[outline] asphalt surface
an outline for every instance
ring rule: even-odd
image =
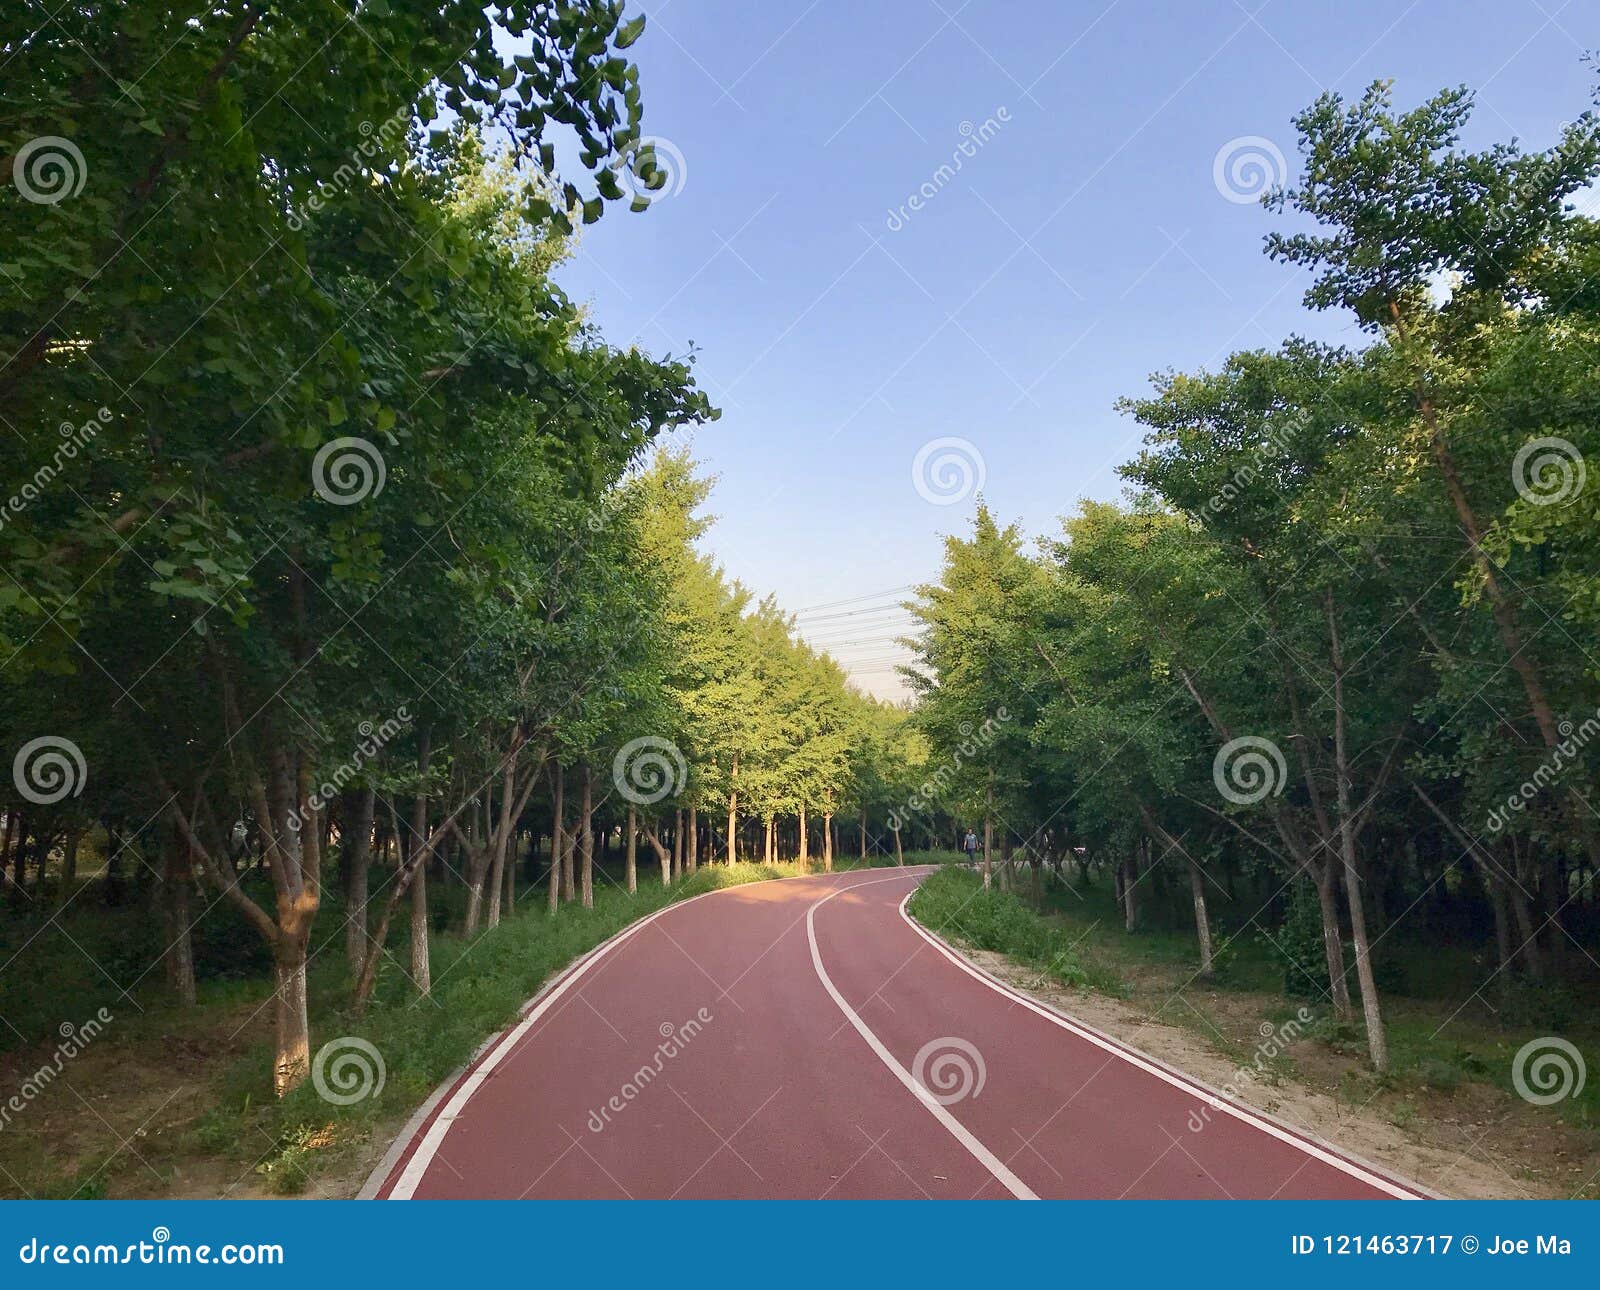
[[[628,929],[559,976],[409,1127],[368,1190],[387,1198],[1375,1198],[1417,1195],[1414,1187],[1302,1134],[1222,1101],[1197,1082],[993,982],[911,923],[902,905],[928,869],[862,870],[740,886],[674,905]]]

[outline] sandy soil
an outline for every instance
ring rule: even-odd
[[[7,1125],[0,1146],[0,1193],[26,1197],[42,1178],[86,1182],[116,1197],[208,1197],[261,1195],[253,1165],[231,1164],[195,1147],[194,1128],[212,1103],[216,1071],[245,1045],[255,1008],[238,1008],[166,1031],[142,1032],[133,1040],[113,1030],[70,1060],[58,1076]],[[8,1089],[20,1087],[26,1075],[49,1061],[52,1053],[42,1048],[0,1057],[0,1079]],[[274,1146],[263,1134],[260,1151],[269,1155]]]

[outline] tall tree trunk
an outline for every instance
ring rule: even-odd
[[[797,823],[798,849],[797,863],[799,870],[803,873],[809,869],[809,841],[806,806],[802,805],[798,811]]]
[[[1473,856],[1484,884],[1496,901],[1497,937],[1508,905],[1518,927],[1516,936],[1530,975],[1535,979],[1542,977],[1542,962],[1538,953],[1535,931],[1521,882],[1516,874],[1507,873],[1479,843],[1462,829],[1419,785],[1411,784],[1413,791],[1443,824],[1449,833]],[[1505,970],[1510,971],[1518,951],[1511,948],[1507,927],[1507,943],[1500,947]]]
[[[902,849],[900,828],[897,823],[892,826],[895,848],[896,862],[897,866],[904,867],[904,858]]]
[[[554,915],[558,909],[563,868],[564,832],[564,772],[558,763],[552,763],[550,772],[553,800],[551,856],[547,901],[548,914]]]
[[[1530,978],[1536,981],[1544,980],[1545,975],[1544,962],[1529,902],[1520,883],[1508,888],[1506,895],[1516,924],[1520,952]]]
[[[575,899],[577,894],[576,879],[576,853],[578,845],[578,836],[581,829],[581,810],[579,827],[576,827],[567,834],[562,853],[561,882],[561,895],[563,902],[570,902]],[[564,769],[562,773],[564,779]]]
[[[410,898],[410,960],[412,982],[420,997],[431,994],[431,965],[429,945],[429,917],[427,893],[427,863],[426,858],[417,866],[411,883]],[[424,847],[427,838],[428,800],[424,779],[414,800],[411,824],[411,848]],[[431,732],[425,728],[420,735],[418,762],[419,776],[426,777],[431,751]],[[302,1017],[304,1012],[304,964],[303,953],[299,965],[300,981],[300,1006]]]
[[[497,927],[501,919],[506,873],[512,867],[507,864],[508,852],[517,815],[515,796],[515,778],[517,755],[513,752],[506,757],[502,771],[498,817],[492,822],[491,855],[488,880],[489,898],[487,925],[491,928]]]
[[[1325,952],[1336,1016],[1347,1019],[1352,1013],[1344,970],[1343,951],[1336,906],[1336,878],[1333,864],[1319,857],[1332,842],[1332,832],[1323,808],[1307,750],[1309,741],[1300,730],[1300,709],[1291,689],[1290,698],[1300,736],[1295,741],[1301,762],[1307,793],[1311,799],[1321,843],[1314,849],[1307,844],[1302,833],[1273,795],[1266,799],[1269,816],[1296,868],[1313,882],[1317,889]],[[1220,739],[1226,743],[1234,738],[1212,703],[1201,692],[1189,672],[1180,665],[1178,675],[1198,707]]]
[[[28,834],[26,817],[22,811],[13,813],[13,825],[11,841],[11,878],[13,894],[20,897],[25,893],[26,843]]]
[[[243,913],[273,951],[276,1046],[273,1065],[274,1090],[282,1096],[303,1081],[309,1069],[309,1036],[306,1015],[306,950],[321,897],[322,851],[325,813],[317,804],[313,761],[307,749],[277,741],[270,714],[261,720],[266,776],[248,756],[240,758],[273,880],[276,917],[267,913],[241,886],[231,867],[225,871],[201,838],[199,821],[214,821],[215,815],[199,784],[185,785],[194,791],[174,792],[158,760],[147,763],[155,789],[165,801],[173,823],[181,830],[186,847],[185,860],[201,865],[221,895]],[[242,728],[236,702],[225,688],[224,719],[232,736]],[[185,814],[183,802],[195,801],[196,819]]]
[[[1490,601],[1491,613],[1510,665],[1521,681],[1546,750],[1555,751],[1562,741],[1558,721],[1536,662],[1527,650],[1510,596],[1501,585],[1499,567],[1483,544],[1483,532],[1432,401],[1419,378],[1415,391],[1420,412],[1429,432],[1431,449]],[[1569,783],[1563,796],[1568,815],[1591,864],[1600,868],[1600,835],[1593,823],[1594,812],[1578,785]],[[1391,303],[1391,312],[1403,338],[1407,333],[1397,303]]]
[[[1375,1070],[1382,1074],[1388,1070],[1388,1052],[1371,962],[1363,901],[1355,854],[1355,820],[1351,798],[1351,775],[1347,751],[1344,687],[1345,666],[1331,588],[1325,595],[1325,608],[1329,629],[1333,681],[1336,779],[1339,814],[1338,829],[1341,858],[1370,1054]]]
[[[833,870],[834,842],[832,825],[833,817],[832,812],[825,812],[823,817],[824,823],[824,846],[823,865],[825,873]]]
[[[294,857],[294,873],[290,891],[278,894],[280,936],[274,963],[280,966],[278,983],[280,996],[276,1070],[288,1080],[288,1089],[297,1086],[309,1072],[309,1029],[307,1017],[307,952],[314,916],[320,904],[323,832],[327,811],[312,806],[316,793],[313,765],[309,753],[300,748],[295,769],[283,775],[295,809],[303,823]]]
[[[672,867],[675,880],[681,880],[685,872],[684,848],[685,850],[684,809],[680,807],[675,810],[673,828],[672,851]]]
[[[352,978],[359,975],[368,947],[368,906],[372,834],[375,816],[376,794],[374,788],[369,787],[344,796],[342,822],[344,826],[343,849],[344,870],[345,940],[347,963]]]
[[[1387,1072],[1389,1063],[1387,1045],[1371,961],[1360,883],[1352,847],[1344,856],[1343,877],[1351,919],[1356,967],[1371,1058],[1375,1070],[1380,1073]]]
[[[1498,881],[1485,874],[1484,883],[1492,905],[1498,960],[1498,972],[1502,990],[1508,985],[1513,971],[1513,952],[1505,894]]]
[[[594,903],[593,890],[594,837],[593,832],[593,774],[588,762],[581,764],[582,789],[580,830],[581,848],[581,903],[584,908],[592,908]]]
[[[467,893],[466,914],[462,915],[461,934],[469,939],[478,934],[478,925],[483,922],[483,908],[485,904],[485,889],[490,879],[490,854],[491,840],[484,829],[475,826],[472,830],[472,845],[461,844],[462,863],[454,867],[466,877]],[[491,807],[486,807],[482,815],[488,815]],[[446,872],[450,872],[450,866],[446,866]]]
[[[729,790],[727,836],[727,863],[731,865],[737,861],[737,808],[738,798],[737,783],[739,772],[739,756],[736,750],[732,756]]]
[[[697,805],[692,805],[688,808],[687,821],[686,856],[685,871],[691,874],[697,871],[700,842]]]
[[[859,824],[859,842],[860,860],[864,863],[868,860],[867,841],[867,824],[865,807],[863,805],[861,818]]]
[[[77,865],[81,841],[85,831],[81,828],[75,827],[68,831],[63,847],[63,862],[62,877],[57,892],[57,903],[65,904],[71,898],[77,883]]]
[[[281,1097],[297,1087],[309,1070],[309,1031],[307,1009],[306,955],[303,941],[297,936],[282,936],[274,949],[275,1054],[274,1065],[274,1092]]]
[[[627,891],[631,894],[637,892],[637,814],[636,807],[630,804],[627,813],[625,831],[625,878]]]
[[[992,881],[992,861],[991,857],[993,841],[993,825],[992,816],[986,813],[984,825],[982,875],[984,888],[990,888]]]
[[[1140,923],[1140,907],[1138,891],[1139,877],[1139,864],[1136,850],[1131,848],[1122,858],[1121,877],[1121,892],[1124,906],[1125,930],[1130,933],[1137,931]]]
[[[661,841],[654,823],[647,821],[643,833],[644,838],[657,855],[663,889],[670,888],[672,880],[671,859],[671,852]]]
[[[163,878],[164,902],[166,919],[167,947],[164,956],[165,973],[168,987],[183,1006],[192,1006],[196,1000],[193,950],[191,932],[190,888],[192,882],[189,846],[181,831],[174,827],[169,829]]]
[[[1330,987],[1336,1016],[1347,1020],[1353,1012],[1344,960],[1342,937],[1336,902],[1336,872],[1332,864],[1322,864],[1314,880],[1318,897],[1326,965],[1330,978]]]
[[[1167,852],[1177,852],[1186,860],[1198,941],[1201,975],[1210,976],[1214,970],[1212,941],[1204,885],[1204,876],[1198,863],[1177,838],[1162,826],[1148,807],[1140,803],[1140,813],[1148,829]]]
[[[462,935],[469,939],[477,933],[483,916],[485,889],[490,861],[489,842],[481,820],[490,813],[493,804],[485,803],[482,808],[475,804],[469,827],[473,830],[466,841],[457,838],[451,845],[457,858],[457,865],[446,864],[446,873],[453,869],[463,874],[466,892],[462,929]],[[485,789],[486,795],[492,797],[492,793]]]
[[[1209,923],[1203,876],[1200,865],[1189,855],[1187,862],[1200,957],[1200,973],[1204,976],[1210,976],[1214,971],[1212,938]]]

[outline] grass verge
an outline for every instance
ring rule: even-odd
[[[1313,1130],[1425,1180],[1447,1194],[1600,1198],[1600,1089],[1592,1076],[1600,1066],[1600,1022],[1592,1002],[1573,1002],[1547,986],[1535,996],[1523,986],[1497,993],[1472,989],[1492,971],[1468,947],[1387,934],[1383,1005],[1392,1069],[1382,1077],[1371,1070],[1360,1022],[1332,1018],[1325,991],[1296,993],[1283,955],[1284,929],[1261,931],[1220,897],[1213,903],[1213,929],[1223,953],[1212,978],[1198,976],[1194,929],[1175,912],[1149,908],[1146,926],[1129,934],[1109,883],[1047,882],[1040,911],[1005,893],[984,893],[977,874],[940,873],[926,882],[909,907],[924,924],[976,949],[998,952],[1021,970],[1011,975],[1002,960],[986,965],[1005,979],[1217,1085],[1260,1065],[1262,1037],[1310,1010],[1316,1020],[1253,1081],[1268,1111],[1279,1101],[1293,1108],[1288,1117],[1317,1114],[1314,1099],[1327,1098],[1335,1109]],[[1552,1106],[1531,1105],[1516,1088],[1519,1057],[1547,1051],[1553,1037],[1576,1046],[1589,1078]],[[1038,970],[1063,943],[1089,979]],[[1054,996],[1046,978],[1117,997],[1108,1001],[1075,991]]]
[[[117,1023],[65,1069],[58,1083],[0,1136],[0,1192],[21,1196],[94,1199],[107,1196],[339,1194],[410,1113],[488,1037],[512,1023],[523,1003],[570,962],[633,922],[673,903],[720,888],[798,874],[795,865],[744,864],[707,866],[670,888],[642,878],[636,894],[604,881],[590,910],[571,903],[548,915],[541,890],[530,890],[515,915],[469,941],[444,931],[431,936],[432,991],[419,999],[405,973],[404,926],[393,937],[368,1010],[358,1022],[347,1010],[350,988],[332,917],[310,969],[312,1051],[358,1039],[377,1051],[382,1085],[350,1064],[346,1074],[377,1091],[343,1107],[324,1100],[309,1080],[287,1098],[274,1099],[270,1086],[272,1002],[270,982],[257,976],[202,981],[198,1006],[179,1009],[152,978],[116,1005]],[[331,1048],[327,1082],[339,1092],[338,1067]],[[35,1054],[15,1053],[21,1071]]]
[[[1060,984],[1089,987],[1111,995],[1123,992],[1120,979],[1089,957],[1059,923],[1035,911],[1017,895],[994,886],[985,889],[980,875],[964,868],[948,867],[930,876],[913,894],[907,910],[929,930],[979,949],[1002,953]]]
[[[199,1127],[201,1141],[213,1147],[223,1146],[251,1128],[273,1135],[280,1148],[257,1166],[273,1192],[292,1195],[304,1191],[325,1155],[330,1165],[338,1164],[337,1146],[369,1141],[377,1123],[415,1108],[489,1037],[513,1022],[522,1004],[568,964],[630,924],[666,906],[721,888],[797,875],[795,866],[742,863],[704,867],[671,888],[644,882],[634,894],[619,888],[596,892],[594,908],[566,905],[552,918],[541,906],[469,941],[444,936],[435,940],[431,998],[417,999],[394,964],[380,1004],[356,1025],[337,1010],[327,1017],[320,1033],[365,1039],[385,1057],[385,1084],[381,1095],[347,1107],[330,1107],[309,1082],[277,1103],[260,1101],[260,1067],[252,1062],[240,1072],[244,1085]]]
[[[1290,991],[1283,930],[1234,925],[1226,900],[1214,901],[1214,930],[1224,950],[1213,979],[1198,978],[1193,926],[1148,926],[1128,935],[1109,884],[1050,888],[1049,915],[1074,942],[1128,983],[1127,995],[1240,1059],[1254,1049],[1253,1021],[1236,1037],[1231,1023],[1241,1016],[1281,1023],[1305,1004],[1320,1018],[1311,1033],[1319,1049],[1340,1062],[1313,1062],[1303,1052],[1301,1066],[1339,1069],[1340,1096],[1358,1105],[1429,1095],[1434,1105],[1467,1084],[1488,1085],[1514,1096],[1517,1055],[1523,1047],[1556,1036],[1577,1046],[1589,1073],[1600,1068],[1600,1013],[1554,986],[1519,983],[1507,991],[1473,988],[1491,975],[1493,965],[1467,947],[1385,933],[1379,984],[1392,1069],[1383,1077],[1369,1071],[1365,1034],[1358,1019],[1341,1023],[1331,1016],[1326,989]],[[1585,1132],[1600,1130],[1600,1082],[1590,1078],[1576,1094],[1540,1111]],[[1414,1110],[1400,1107],[1396,1114],[1409,1119]]]

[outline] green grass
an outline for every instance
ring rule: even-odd
[[[948,866],[962,866],[965,862],[965,858],[959,851],[927,850],[928,851],[906,851],[904,858],[906,865],[919,865],[936,864]],[[879,857],[877,863],[893,865],[894,861],[892,857]]]
[[[897,868],[896,858],[891,854],[871,854],[863,861],[857,854],[842,854],[835,858],[834,872],[849,871],[866,868]],[[910,866],[934,864],[953,865],[962,863],[963,857],[956,851],[908,851],[904,852],[904,866]],[[818,872],[819,860],[815,855],[811,860],[811,872]]]
[[[1179,989],[1189,1006],[1163,1009],[1163,1017],[1219,1047],[1218,1033],[1229,1029],[1207,999],[1209,992],[1248,997],[1263,1020],[1284,1021],[1304,1002],[1325,1018],[1313,1033],[1319,1042],[1356,1065],[1349,1075],[1352,1097],[1364,1103],[1380,1089],[1410,1096],[1448,1096],[1468,1082],[1488,1084],[1515,1095],[1512,1075],[1516,1053],[1527,1042],[1555,1034],[1575,1044],[1583,1054],[1589,1075],[1580,1094],[1551,1106],[1548,1111],[1579,1129],[1600,1130],[1600,1015],[1592,996],[1550,983],[1519,983],[1488,998],[1468,996],[1473,984],[1486,979],[1492,967],[1474,947],[1408,937],[1399,929],[1384,939],[1385,958],[1377,963],[1392,1070],[1381,1079],[1366,1069],[1367,1041],[1360,1020],[1336,1022],[1327,1014],[1327,998],[1286,995],[1282,929],[1241,925],[1219,892],[1212,892],[1211,913],[1219,953],[1219,969],[1210,981],[1190,981],[1197,965],[1195,935],[1186,910],[1166,910],[1147,900],[1146,925],[1129,935],[1109,882],[1085,885],[1075,879],[1072,888],[1048,883],[1046,903],[1051,919],[1082,955],[1131,982],[1148,982],[1153,1004],[1165,1003]]]
[[[358,1036],[375,1046],[385,1061],[385,1083],[381,1095],[346,1108],[328,1106],[308,1082],[282,1101],[272,1101],[266,1077],[269,1061],[266,1047],[239,1069],[231,1093],[207,1119],[200,1133],[214,1143],[271,1134],[282,1148],[260,1166],[273,1189],[287,1194],[302,1190],[314,1174],[321,1143],[355,1141],[369,1134],[374,1124],[420,1104],[454,1070],[468,1060],[486,1038],[513,1022],[521,1005],[552,975],[627,925],[667,905],[722,888],[795,875],[794,866],[742,862],[704,867],[670,889],[642,879],[636,894],[611,886],[596,891],[593,909],[564,905],[552,919],[540,902],[469,942],[446,934],[432,940],[433,987],[428,1000],[418,1000],[397,964],[388,963],[380,976],[372,1009],[358,1022],[336,1006],[318,1009],[312,1019],[314,1048],[332,1037]],[[313,994],[331,1002],[341,997],[335,981]]]
[[[109,1000],[116,1024],[99,1043],[138,1046],[147,1063],[160,1063],[163,1046],[177,1042],[217,1054],[200,1073],[209,1107],[164,1154],[140,1150],[160,1173],[170,1174],[198,1156],[225,1161],[231,1177],[254,1169],[279,1194],[296,1194],[419,1104],[488,1037],[514,1021],[521,1005],[551,976],[619,930],[664,906],[717,889],[797,874],[794,865],[741,864],[706,866],[669,889],[642,873],[638,892],[631,894],[598,873],[594,908],[566,904],[551,918],[540,889],[528,892],[516,915],[469,941],[442,929],[430,936],[432,989],[428,999],[418,999],[404,971],[408,933],[403,913],[392,933],[369,1008],[359,1021],[351,1014],[336,892],[319,917],[309,984],[312,1052],[335,1039],[358,1038],[376,1047],[385,1067],[382,1093],[345,1107],[330,1105],[309,1081],[280,1102],[271,1091],[271,988],[248,928],[232,927],[233,911],[219,906],[197,931],[198,1007],[180,1010],[165,993],[159,969],[142,976],[129,1001],[66,937],[46,932],[27,942],[27,930],[15,922],[8,928],[31,989],[8,988],[8,1007],[21,1006],[47,1035],[66,1008],[62,986],[83,990],[69,1010],[75,1020]],[[32,1195],[91,1198],[151,1183],[142,1163],[121,1152],[113,1169],[66,1168],[24,1136],[4,1134],[6,1170]],[[141,925],[153,921],[143,901],[110,909],[90,891],[69,912],[65,930],[128,985],[151,963]],[[435,926],[453,924],[459,890],[431,890]],[[112,1155],[117,1145],[108,1127],[105,1149],[91,1152],[98,1159]],[[245,1023],[251,1040],[228,1042]]]
[[[167,998],[157,970],[132,983],[150,963],[147,941],[160,930],[146,899],[132,893],[123,907],[107,908],[96,891],[82,892],[65,918],[70,941],[16,914],[0,927],[0,943],[18,958],[6,974],[5,1014],[30,1021],[30,1043],[48,1046],[61,1019],[83,1020],[104,1002],[116,1015],[115,1027],[98,1044],[130,1045],[147,1066],[160,1066],[173,1045],[207,1054],[200,1069],[179,1078],[200,1082],[207,1110],[160,1141],[141,1141],[138,1153],[164,1175],[204,1159],[223,1163],[228,1181],[255,1168],[273,1190],[292,1195],[355,1159],[363,1145],[388,1134],[488,1037],[513,1021],[521,1004],[563,966],[638,918],[704,891],[795,874],[793,864],[709,866],[667,891],[648,876],[633,896],[599,876],[594,909],[566,905],[550,919],[539,890],[525,896],[516,916],[469,942],[445,930],[458,916],[459,887],[434,889],[433,996],[417,1001],[402,971],[407,929],[399,918],[369,1011],[359,1023],[350,1016],[336,892],[319,917],[310,987],[313,1052],[334,1038],[355,1036],[374,1044],[385,1061],[382,1095],[343,1109],[323,1102],[309,1085],[277,1103],[270,1090],[270,989],[252,931],[225,905],[210,911],[196,932],[199,1007],[180,1010]],[[980,876],[957,866],[955,853],[907,852],[906,864],[942,864],[910,901],[912,915],[939,934],[1011,957],[1053,981],[1126,997],[1134,981],[1165,998],[1194,971],[1193,928],[1157,917],[1134,936],[1125,932],[1109,886],[1046,882],[1042,912],[1017,893],[983,889]],[[1509,1088],[1517,1048],[1537,1035],[1562,1034],[1584,1050],[1590,1075],[1582,1095],[1550,1109],[1577,1126],[1600,1125],[1600,1045],[1592,1004],[1543,991],[1456,1013],[1459,999],[1430,992],[1444,982],[1404,946],[1407,993],[1384,998],[1395,1074],[1382,1081],[1361,1070],[1366,1045],[1359,1024],[1324,1025],[1316,1038],[1351,1061],[1352,1098],[1365,1103],[1379,1086],[1409,1097],[1446,1098],[1468,1080]],[[126,1150],[110,1171],[96,1165],[120,1146],[108,1128],[103,1151],[96,1142],[75,1162],[27,1133],[0,1133],[4,1167],[33,1195],[95,1197],[149,1189],[151,1178]],[[1245,994],[1255,1018],[1291,1015],[1301,1000],[1284,997],[1282,963],[1268,941],[1248,931],[1237,937],[1221,978],[1187,994],[1195,1008],[1209,1012],[1208,995]],[[83,1093],[118,1099],[121,1089],[109,1084]],[[864,867],[857,857],[839,857],[836,871]],[[893,857],[872,856],[865,867],[893,866]],[[1219,941],[1233,927],[1218,908]],[[142,1012],[121,997],[117,982],[130,989]],[[79,947],[118,978],[110,981]],[[1217,1035],[1194,1017],[1196,1034]],[[233,1036],[253,1016],[244,1039]]]
[[[1002,953],[1062,984],[1092,987],[1106,993],[1120,994],[1120,981],[1090,957],[1059,922],[1037,912],[1018,895],[995,886],[985,889],[980,875],[964,868],[948,867],[933,875],[916,890],[908,905],[909,912],[930,930],[980,949]]]
[[[593,909],[564,905],[552,920],[539,899],[497,928],[469,941],[445,934],[432,938],[432,1001],[418,1000],[396,962],[387,962],[379,978],[373,1006],[359,1024],[335,1006],[315,1010],[312,1019],[314,1049],[330,1037],[356,1036],[373,1044],[384,1057],[387,1078],[381,1097],[346,1108],[329,1107],[308,1083],[280,1102],[273,1102],[266,1074],[271,1060],[266,1046],[238,1067],[229,1097],[209,1116],[199,1132],[214,1145],[271,1134],[282,1146],[260,1166],[273,1189],[289,1195],[303,1189],[314,1175],[322,1142],[360,1140],[379,1121],[419,1104],[488,1037],[513,1022],[521,1005],[547,980],[578,957],[633,922],[669,904],[712,891],[764,880],[798,876],[796,865],[741,862],[706,866],[668,890],[644,878],[634,895],[610,884],[596,891]],[[313,999],[339,1000],[343,970],[334,970],[327,981],[313,981]],[[907,864],[933,863],[951,858],[937,853],[907,853]],[[858,858],[836,859],[835,872],[863,867]],[[893,857],[869,857],[866,868],[894,865]]]
[[[1129,969],[1149,965],[1192,973],[1198,966],[1196,940],[1192,923],[1166,923],[1147,907],[1144,924],[1132,935],[1125,931],[1122,912],[1109,881],[1085,884],[1074,874],[1071,887],[1054,881],[1046,884],[1045,908],[1077,937],[1090,952],[1110,965],[1126,965]],[[1277,992],[1284,976],[1281,957],[1272,944],[1249,928],[1238,928],[1214,908],[1211,917],[1217,968],[1213,984],[1232,989]]]

